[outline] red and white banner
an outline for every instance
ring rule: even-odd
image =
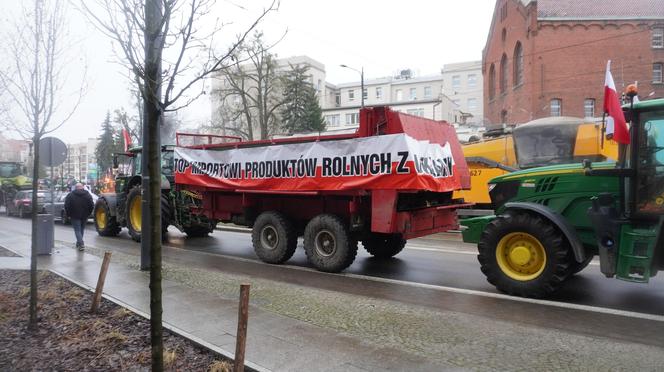
[[[610,67],[611,61],[609,60],[607,64],[605,79],[604,108],[604,111],[607,115],[606,119],[607,123],[607,128],[606,133],[611,136],[616,141],[623,144],[629,144],[630,140],[629,136],[629,132],[620,103],[613,78],[610,71]]]
[[[415,139],[403,133],[398,134],[356,138],[344,140],[321,141],[245,148],[209,149],[205,150],[175,147],[175,183],[201,186],[226,190],[322,191],[327,190],[384,189],[423,190],[446,192],[461,188],[460,176],[456,170],[450,144],[441,145]]]

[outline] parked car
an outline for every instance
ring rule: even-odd
[[[52,209],[50,202],[45,205],[45,209],[47,213],[52,213],[55,220],[60,220],[64,224],[69,224],[70,220],[66,213],[64,206],[66,196],[70,193],[68,192],[63,192],[56,194],[54,205]],[[86,189],[93,199],[93,203],[96,203],[98,196],[91,192],[87,186]]]
[[[6,206],[7,208],[7,215],[16,215],[22,218],[30,216],[32,209],[32,193],[31,189],[26,191],[18,191]],[[38,201],[37,209],[38,213],[46,213],[45,204],[50,201],[51,195],[48,191],[38,191],[37,197]]]
[[[54,201],[54,205],[52,208],[50,203],[45,204],[45,208],[46,212],[53,214],[55,220],[60,220],[64,224],[69,224],[69,219],[66,214],[64,207],[64,202],[68,192],[61,192],[55,195]]]

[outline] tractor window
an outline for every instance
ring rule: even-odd
[[[574,163],[578,161],[574,157],[574,148],[576,137],[577,125],[559,125],[559,126],[524,128],[519,131],[514,133],[515,146],[518,164],[520,168],[530,168],[549,165]]]
[[[636,199],[638,211],[644,213],[652,213],[661,214],[664,210],[664,111],[648,112],[641,114],[640,122],[642,127],[638,144],[637,185]]]
[[[19,164],[13,163],[0,163],[0,178],[12,178],[21,175],[21,167]]]
[[[163,174],[168,176],[173,174],[174,166],[174,152],[172,151],[163,151],[162,154],[162,161],[161,165],[162,171]]]
[[[141,174],[142,169],[141,160],[141,153],[136,153],[136,155],[133,159],[132,170],[132,175],[137,175]]]

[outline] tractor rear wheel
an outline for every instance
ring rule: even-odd
[[[478,258],[482,270],[488,281],[502,291],[512,295],[538,298],[546,296],[558,289],[569,275],[571,268],[569,244],[563,235],[548,221],[536,215],[523,212],[510,212],[498,217],[486,226],[482,234],[478,247],[479,253]]]
[[[252,241],[256,255],[264,262],[274,264],[280,264],[286,261],[292,257],[297,247],[297,235],[291,223],[287,217],[280,213],[275,211],[268,211],[260,214],[254,223],[252,230]]]
[[[142,220],[142,187],[138,185],[132,188],[127,195],[126,208],[125,207],[126,214],[127,228],[132,239],[137,242],[141,242]]]
[[[110,215],[110,209],[106,200],[101,198],[97,200],[95,205],[93,214],[95,227],[97,231],[100,236],[117,236],[121,230],[115,216]],[[63,224],[66,222],[63,216]]]
[[[401,234],[389,234],[371,233],[366,239],[362,240],[362,244],[367,252],[373,256],[380,259],[392,258],[404,249],[406,243]]]
[[[328,272],[339,272],[345,269],[353,263],[357,253],[357,241],[352,238],[346,226],[340,218],[334,215],[328,214],[322,214],[313,218],[307,225],[304,232],[304,246],[305,252],[310,263],[315,266],[318,270]]]

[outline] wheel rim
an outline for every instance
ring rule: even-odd
[[[142,221],[141,220],[142,216],[141,211],[141,198],[138,196],[133,198],[130,204],[130,222],[135,232],[141,232],[141,225]]]
[[[327,257],[331,256],[335,253],[337,248],[336,241],[334,234],[327,230],[322,230],[316,234],[315,241],[315,249],[317,253],[321,256]]]
[[[96,212],[95,219],[97,226],[101,229],[105,229],[107,223],[106,218],[106,214],[103,208],[99,208]]]
[[[260,236],[261,245],[266,249],[271,250],[275,250],[279,243],[279,237],[277,232],[275,228],[271,225],[267,225],[261,229]]]
[[[523,281],[528,281],[537,278],[543,271],[546,265],[546,252],[540,241],[532,235],[521,232],[516,232],[505,235],[499,242],[497,246],[496,253],[497,262],[503,273],[514,280]]]

